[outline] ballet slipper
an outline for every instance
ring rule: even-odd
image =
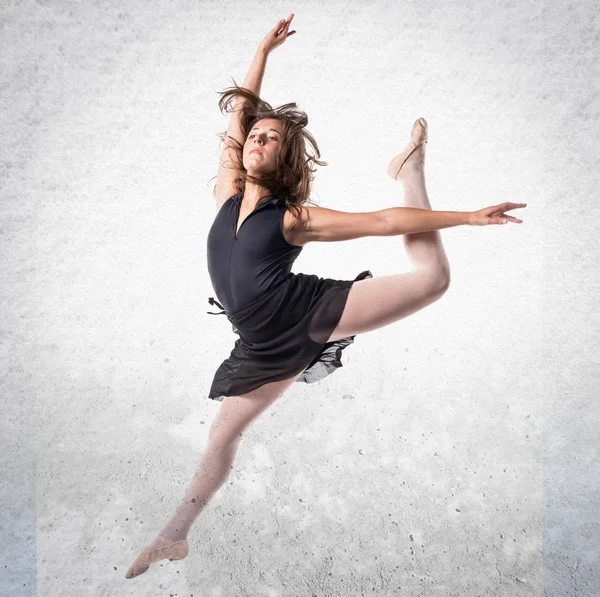
[[[166,539],[159,534],[158,536],[159,546],[152,549],[146,549],[132,564],[126,573],[125,577],[129,579],[139,575],[147,571],[151,564],[163,559],[178,560],[185,558],[188,554],[189,548],[187,540],[182,540],[174,542]]]
[[[404,150],[390,162],[387,171],[388,175],[394,179],[398,180],[401,169],[413,153],[422,145],[428,141],[427,136],[427,121],[423,118],[418,118],[414,124],[411,133],[411,140]],[[420,163],[424,164],[424,159],[421,157],[417,157],[410,162],[413,163]]]

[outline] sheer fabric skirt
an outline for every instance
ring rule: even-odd
[[[300,273],[290,273],[283,282],[241,309],[227,315],[235,333],[239,335],[228,358],[217,369],[207,398],[221,401],[227,396],[235,396],[247,393],[267,383],[287,379],[301,373],[296,382],[312,383],[320,380],[343,366],[341,361],[342,351],[354,341],[355,335],[333,342],[327,342],[338,323],[345,307],[350,288],[355,281],[373,277],[370,270],[362,271],[354,280],[338,280]]]

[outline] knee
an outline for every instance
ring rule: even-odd
[[[448,290],[450,283],[451,277],[450,273],[450,269],[448,265],[444,265],[439,271],[436,276],[436,280],[434,289],[434,293],[438,299]]]
[[[241,441],[244,429],[223,426],[219,420],[215,419],[211,425],[208,438],[211,449],[216,450],[235,450]]]

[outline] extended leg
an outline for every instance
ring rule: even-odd
[[[148,555],[154,561],[165,558],[176,559],[169,555],[169,546],[184,547],[187,555],[187,544],[183,544],[193,523],[215,493],[223,484],[231,471],[236,453],[243,433],[255,419],[280,397],[285,390],[296,380],[296,376],[283,381],[268,383],[253,391],[241,396],[231,396],[224,398],[218,413],[211,426],[207,447],[199,466],[178,508],[157,537],[132,564],[126,574],[127,579],[145,572],[149,566]]]
[[[223,484],[232,470],[234,461],[243,433],[258,416],[263,412],[295,381],[296,377],[280,382],[269,383],[246,395],[225,397],[220,409],[211,426],[207,447],[196,473],[179,506],[160,534],[165,537],[174,541],[186,538],[194,521],[216,492]]]

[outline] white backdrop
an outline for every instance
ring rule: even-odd
[[[1,343],[3,482],[0,489],[4,552],[0,557],[5,595],[75,596],[176,594],[181,595],[494,595],[593,595],[599,593],[598,346],[598,95],[599,65],[592,49],[600,35],[594,2],[445,2],[122,2],[96,0],[83,3],[52,1],[2,3],[1,16]],[[450,289],[440,301],[400,323],[360,336],[344,353],[344,367],[316,385],[295,384],[245,434],[232,475],[199,518],[190,536],[191,555],[182,562],[158,565],[133,582],[122,578],[129,563],[160,529],[180,499],[205,446],[209,425],[221,404],[206,399],[212,376],[237,339],[225,317],[207,315],[212,288],[206,267],[206,237],[216,211],[212,194],[218,159],[218,133],[227,129],[228,117],[219,113],[217,92],[243,79],[258,43],[277,20],[293,12],[296,33],[270,56],[261,95],[274,106],[293,101],[306,112],[327,166],[317,172],[313,198],[325,208],[364,212],[403,204],[401,186],[385,175],[388,162],[406,145],[414,119],[422,115],[430,123],[425,175],[433,209],[470,211],[507,200],[528,203],[523,224],[441,231],[453,274]],[[400,237],[307,245],[292,270],[347,280],[369,268],[375,277],[409,269]]]

